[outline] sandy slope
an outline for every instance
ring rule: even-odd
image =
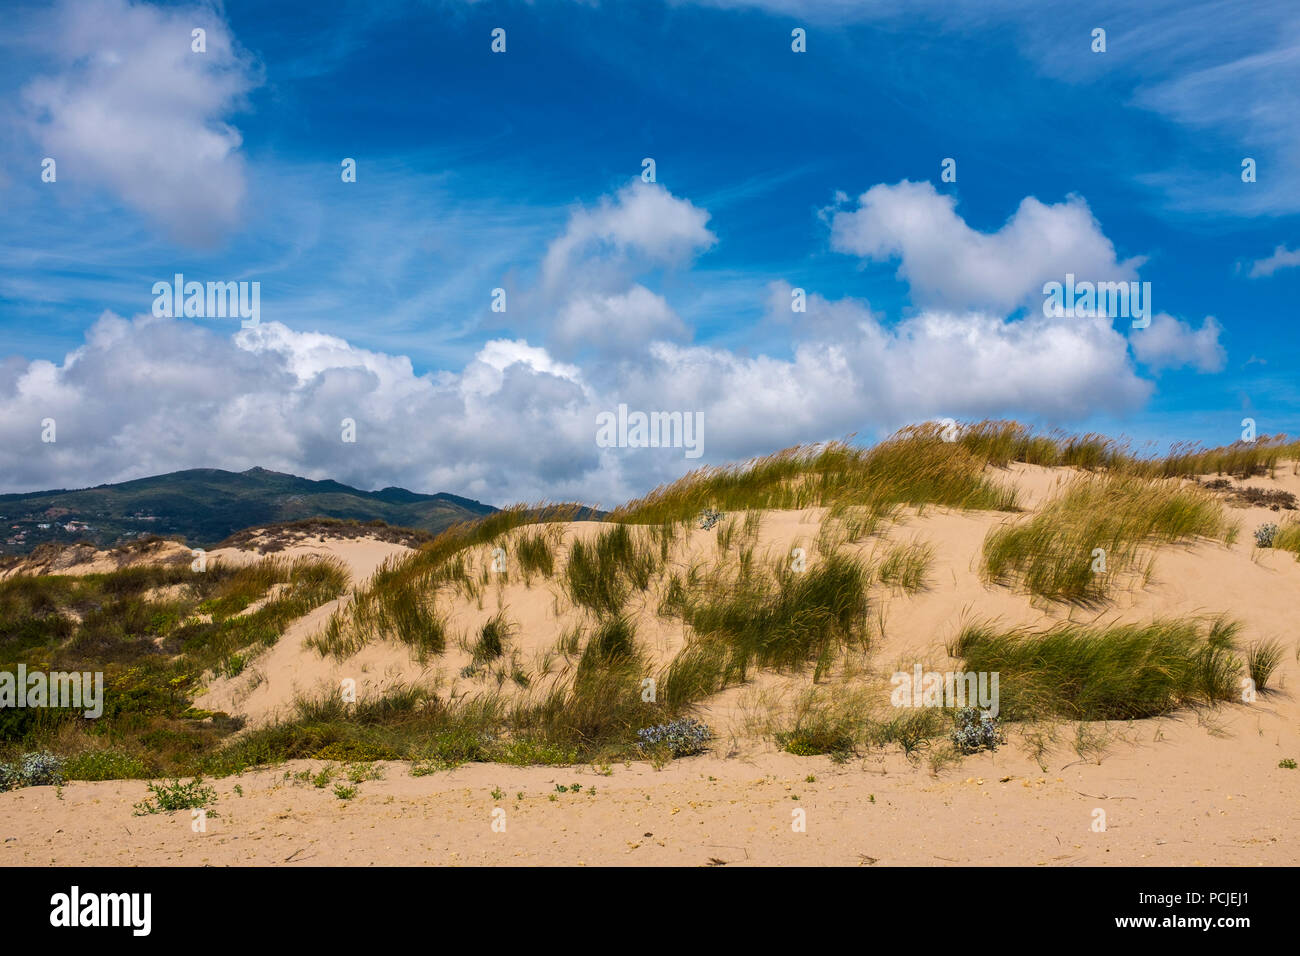
[[[302,640],[318,632],[338,608],[348,603],[348,595],[319,607],[291,625],[276,645],[255,659],[237,679],[212,681],[207,692],[196,700],[197,708],[246,715],[255,723],[265,722],[288,710],[296,696],[308,696],[338,685],[336,665],[303,647]],[[386,559],[407,553],[410,549],[402,545],[369,539],[311,540],[276,551],[277,556],[287,558],[333,556],[345,563],[354,584],[363,584]],[[430,675],[403,650],[386,644],[369,648],[350,660],[346,676],[356,678],[358,694],[364,698],[396,682],[429,679]],[[229,548],[211,552],[212,559],[237,563],[258,559],[256,554]]]
[[[64,549],[54,556],[44,558],[28,556],[17,561],[11,566],[0,570],[0,580],[20,574],[43,574],[75,576],[109,572],[142,564],[188,563],[193,559],[190,547],[176,541],[160,539],[133,552],[123,553],[111,550],[98,550],[90,545],[74,545]]]
[[[968,759],[959,769],[936,776],[895,756],[835,767],[828,759],[773,754],[727,759],[711,756],[682,759],[657,772],[647,764],[615,765],[608,776],[589,768],[520,768],[482,764],[413,779],[401,764],[388,764],[386,779],[361,783],[359,796],[345,803],[324,789],[284,780],[284,773],[321,764],[307,761],[214,782],[220,796],[205,833],[193,832],[190,813],[133,817],[129,806],[146,795],[140,782],[70,784],[59,798],[52,787],[32,788],[0,796],[0,864],[426,865],[431,864],[706,864],[715,859],[731,864],[1024,865],[1288,865],[1300,858],[1295,835],[1300,822],[1296,771],[1276,769],[1279,736],[1256,736],[1256,718],[1244,713],[1224,728],[1233,738],[1216,738],[1199,726],[1167,720],[1148,722],[1099,764],[1068,756],[1052,761],[1047,773],[1012,749]],[[806,811],[806,833],[792,831],[794,809]],[[492,831],[493,809],[505,810],[505,833]],[[1106,812],[1106,832],[1091,829],[1098,808]],[[555,785],[583,784],[580,793],[555,793]]]
[[[1206,544],[1160,550],[1150,586],[1125,593],[1104,613],[1035,606],[1022,593],[984,586],[977,573],[980,542],[1006,515],[925,509],[861,548],[866,555],[895,541],[925,541],[936,549],[930,589],[918,595],[872,593],[884,621],[870,658],[877,677],[914,665],[950,670],[945,644],[970,617],[995,617],[1008,624],[1045,624],[1061,618],[1147,620],[1156,615],[1226,612],[1243,622],[1242,642],[1280,637],[1289,649],[1274,681],[1280,691],[1204,714],[1083,728],[1104,743],[1100,752],[1076,744],[1079,728],[1066,724],[1040,765],[1016,732],[1007,747],[937,770],[893,752],[835,766],[829,759],[788,756],[745,731],[774,701],[809,685],[807,679],[770,676],[712,699],[701,714],[719,734],[716,751],[656,770],[647,764],[614,765],[607,776],[594,768],[523,768],[481,764],[415,778],[404,763],[385,764],[386,779],[364,782],[351,802],[284,776],[322,762],[303,762],[213,782],[221,796],[205,833],[193,833],[188,813],[135,818],[130,805],[146,796],[143,782],[79,783],[0,794],[0,863],[425,864],[429,863],[652,864],[764,863],[889,864],[1294,864],[1300,861],[1300,771],[1278,768],[1282,758],[1300,759],[1300,713],[1292,611],[1300,588],[1300,565],[1290,554],[1253,551],[1251,532],[1262,522],[1286,517],[1262,508],[1232,509],[1244,531],[1234,547]],[[467,693],[496,682],[459,676],[469,657],[460,647],[422,665],[401,647],[384,641],[341,663],[301,646],[335,609],[329,605],[301,620],[238,680],[213,682],[197,706],[245,714],[254,725],[283,713],[295,694],[329,688],[351,675],[364,695],[399,682],[426,681]],[[553,581],[492,585],[480,608],[467,600],[453,610],[453,628],[471,633],[500,606],[519,626],[513,646],[528,669],[538,669],[563,628],[578,619]],[[778,556],[815,541],[824,512],[812,510],[765,515],[758,549]],[[680,626],[657,619],[653,594],[638,614],[638,636],[656,660],[668,660],[684,639]],[[344,557],[359,581],[402,546],[352,540],[309,544]],[[1041,503],[1066,473],[1016,465],[1002,477],[1017,481],[1030,505]],[[675,562],[716,553],[713,533],[695,532]],[[1286,474],[1248,483],[1300,492],[1300,478]],[[792,832],[792,810],[806,811],[807,832]],[[597,533],[597,524],[566,528],[566,539]],[[491,830],[493,808],[505,810],[506,833]],[[1106,832],[1092,829],[1098,809],[1106,813]],[[575,781],[584,785],[578,794],[554,791]]]

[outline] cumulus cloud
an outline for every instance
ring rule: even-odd
[[[541,265],[542,278],[537,288],[522,291],[523,312],[540,325],[550,349],[567,357],[590,353],[611,361],[643,353],[650,342],[662,340],[681,341],[690,339],[690,330],[665,298],[637,280],[648,271],[681,269],[717,241],[707,226],[708,212],[656,185],[635,180],[593,206],[574,208],[562,233],[549,244]]]
[[[399,483],[417,489],[453,488],[492,499],[505,495],[540,496],[597,467],[588,415],[574,414],[589,400],[575,370],[522,342],[490,341],[459,374],[416,375],[406,357],[366,351],[333,336],[292,330],[272,321],[237,333],[188,321],[146,315],[128,320],[106,312],[88,332],[85,344],[57,364],[45,361],[0,365],[0,470],[8,489],[85,485],[192,467],[216,467],[240,470],[256,465],[318,477],[333,477],[368,487]],[[57,442],[40,442],[41,420],[56,420]],[[356,444],[340,441],[343,418],[357,422]]]
[[[594,292],[578,292],[560,308],[553,330],[553,338],[557,345],[567,350],[574,350],[581,346],[592,346],[606,353],[639,351],[651,340],[682,339],[688,335],[686,326],[663,297],[638,283],[624,292],[605,294]]]
[[[618,263],[624,256],[635,255],[655,265],[677,265],[713,245],[717,238],[706,226],[710,214],[686,200],[674,196],[661,186],[634,180],[621,189],[614,197],[604,197],[595,209],[577,209],[570,217],[565,232],[549,246],[543,265],[543,271],[548,287],[572,277],[571,266],[579,254],[588,270],[604,256]]]
[[[1158,313],[1147,329],[1133,330],[1130,340],[1135,356],[1152,369],[1192,367],[1201,372],[1216,372],[1222,370],[1226,362],[1226,352],[1219,341],[1221,327],[1213,316],[1207,316],[1198,330],[1166,313]]]
[[[812,298],[808,313],[846,319],[844,335],[801,343],[791,358],[743,357],[723,349],[656,342],[639,361],[625,363],[593,385],[578,367],[557,361],[543,348],[514,340],[493,340],[460,372],[416,375],[408,359],[361,349],[334,336],[294,331],[272,321],[233,333],[181,319],[102,315],[81,347],[59,364],[41,361],[0,365],[0,467],[8,490],[99,483],[190,467],[244,469],[256,465],[370,487],[399,484],[419,490],[449,490],[494,501],[567,497],[612,503],[680,474],[687,463],[680,449],[597,449],[596,415],[621,403],[645,411],[704,412],[706,460],[723,461],[798,443],[939,415],[977,417],[1017,406],[1060,418],[1131,409],[1147,399],[1151,387],[1130,370],[1124,340],[1103,319],[1061,324],[1038,318],[1015,322],[984,314],[927,312],[888,329],[861,303]],[[56,419],[58,442],[40,443],[41,420]],[[342,419],[356,421],[357,443],[340,441]]]
[[[877,184],[859,197],[857,209],[833,211],[830,221],[832,249],[873,261],[900,260],[897,277],[908,282],[914,303],[942,308],[986,308],[1004,312],[1042,302],[1043,283],[1063,280],[1068,273],[1087,281],[1127,281],[1135,278],[1139,260],[1117,261],[1113,245],[1102,232],[1084,200],[1074,195],[1062,203],[1047,205],[1030,196],[1024,199],[1009,220],[995,233],[982,233],[970,228],[955,210],[955,198],[937,193],[932,184],[904,181],[895,185]]]
[[[31,80],[21,91],[33,139],[58,163],[60,182],[89,182],[110,189],[121,201],[164,227],[175,239],[194,244],[210,244],[237,220],[246,187],[240,132],[227,120],[258,81],[254,66],[237,47],[226,23],[210,5],[164,8],[118,0],[67,2],[53,11],[43,38],[56,71]],[[206,30],[206,53],[192,51],[191,30]]]
[[[800,342],[789,361],[768,356],[745,357],[723,349],[656,344],[648,364],[628,371],[618,389],[619,398],[637,407],[672,395],[678,407],[704,410],[709,432],[708,455],[724,461],[803,441],[832,437],[938,416],[981,417],[1020,408],[1063,421],[1104,412],[1122,412],[1140,406],[1150,395],[1151,385],[1137,376],[1128,361],[1126,340],[1102,318],[1065,323],[1038,317],[1017,321],[975,312],[956,313],[928,311],[888,327],[865,305],[850,299],[828,301],[814,294],[807,299],[808,316],[826,326],[837,323],[839,334]]]
[[[735,460],[798,443],[891,429],[921,419],[1027,414],[1062,422],[1139,409],[1154,387],[1136,372],[1132,355],[1154,368],[1187,363],[1206,371],[1223,365],[1216,321],[1209,319],[1196,331],[1163,314],[1128,340],[1106,318],[1048,318],[1035,309],[1016,319],[991,308],[930,306],[894,323],[859,299],[807,295],[805,313],[791,314],[790,284],[776,281],[766,289],[767,323],[790,325],[792,350],[782,355],[751,354],[685,341],[691,332],[664,297],[629,276],[708,246],[707,213],[659,188],[633,185],[592,212],[578,209],[561,237],[565,273],[579,279],[612,241],[621,248],[620,281],[565,290],[541,338],[498,338],[485,342],[461,369],[418,374],[407,357],[363,349],[341,338],[265,321],[250,330],[213,321],[104,314],[63,362],[8,360],[0,364],[0,490],[85,485],[197,466],[242,470],[255,465],[374,488],[395,484],[421,491],[447,490],[496,503],[547,498],[614,504],[701,463]],[[703,460],[687,460],[682,449],[597,447],[597,416],[622,404],[631,410],[704,414]],[[931,229],[948,230],[952,208],[904,196],[933,212]],[[643,201],[678,221],[666,226],[626,210]],[[932,242],[912,224],[904,231],[909,250]],[[41,420],[56,419],[58,442],[40,442]],[[340,441],[345,417],[356,421],[356,444]],[[1077,216],[1069,220],[1087,232],[1096,224]]]

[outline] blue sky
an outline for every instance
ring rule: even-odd
[[[1300,250],[1300,20],[1292,3],[1026,3],[668,2],[437,2],[330,8],[298,3],[148,4],[91,0],[71,5],[13,4],[0,31],[0,439],[0,490],[92,484],[184,467],[265,467],[362,484],[470,494],[498,504],[516,498],[573,497],[610,503],[691,467],[679,450],[595,448],[593,415],[616,405],[704,413],[707,461],[719,462],[854,432],[872,439],[912,420],[1012,416],[1037,425],[1129,435],[1137,442],[1233,442],[1248,414],[1263,433],[1300,431],[1295,394]],[[1040,285],[1063,272],[1152,283],[1153,327],[1042,321]],[[250,335],[226,319],[153,319],[151,285],[178,272],[196,280],[260,281],[262,327]],[[808,290],[808,313],[789,313],[789,287]],[[338,421],[358,421],[358,443],[339,443]],[[59,421],[58,443],[39,442],[44,417]],[[207,29],[207,52],[190,50],[190,27]],[[357,182],[340,181],[342,158],[357,159]],[[57,182],[41,182],[41,159],[57,159]],[[940,182],[943,158],[957,160],[957,182]],[[1242,158],[1257,160],[1257,182],[1241,182]],[[655,158],[656,183],[640,182],[642,158]],[[793,28],[807,30],[807,53],[791,51]],[[505,314],[489,310],[496,287],[508,290]],[[506,29],[506,53],[489,50],[495,27]],[[1094,27],[1106,29],[1106,52],[1091,50]]]

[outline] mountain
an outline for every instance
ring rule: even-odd
[[[238,473],[215,469],[194,469],[80,490],[58,490],[0,495],[0,554],[23,554],[45,542],[69,543],[86,540],[104,548],[144,535],[181,535],[191,546],[208,547],[247,527],[314,517],[372,520],[437,532],[457,522],[492,513],[498,509],[468,498],[444,493],[425,495],[392,486],[376,492],[363,491],[332,480],[316,481],[260,468]]]

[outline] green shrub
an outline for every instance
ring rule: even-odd
[[[66,778],[70,780],[96,781],[126,779],[138,779],[148,776],[149,768],[138,755],[120,750],[85,750],[68,758],[65,769]]]
[[[188,783],[182,783],[178,778],[159,784],[150,783],[147,788],[153,796],[135,805],[134,812],[138,816],[164,812],[202,808],[216,802],[216,794],[214,789],[203,784],[201,777],[196,777]]]

